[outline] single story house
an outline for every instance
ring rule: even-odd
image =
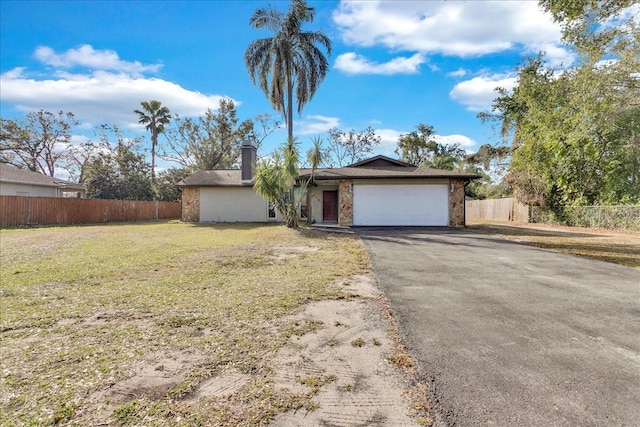
[[[39,173],[24,169],[20,169],[12,165],[0,162],[0,195],[7,196],[65,197],[85,197],[86,191],[84,186]]]
[[[317,169],[307,189],[308,197],[303,199],[299,211],[301,219],[314,223],[333,223],[345,226],[465,226],[465,186],[479,175],[447,170],[441,170],[420,167],[384,156],[376,156],[345,167]],[[188,222],[259,222],[280,221],[280,216],[268,203],[254,192],[252,185],[252,175],[256,159],[256,148],[247,141],[242,148],[242,167],[238,170],[200,170],[176,184],[182,190],[182,220]],[[311,176],[311,169],[300,169],[300,180],[308,181]]]

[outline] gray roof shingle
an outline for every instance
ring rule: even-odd
[[[435,169],[418,167],[413,166],[409,167],[400,166],[380,167],[364,167],[327,168],[317,169],[314,176],[314,180],[354,179],[401,179],[426,179],[449,178],[456,178],[471,179],[480,178],[480,175],[448,170]],[[300,169],[300,176],[304,178],[311,176],[311,169]]]
[[[344,179],[448,179],[452,178],[471,179],[481,178],[479,175],[454,171],[416,167],[412,166],[366,167],[360,166],[358,167],[330,168],[317,169],[314,175],[316,181]],[[180,181],[176,186],[183,187],[239,187],[252,185],[241,182],[241,170],[201,170]],[[300,177],[305,179],[311,176],[311,169],[299,169]]]
[[[240,169],[235,170],[221,169],[219,170],[201,170],[187,177],[178,183],[177,186],[181,187],[200,186],[225,187],[244,186],[249,186],[252,184],[246,184],[242,182]]]
[[[0,181],[6,182],[30,184],[43,186],[65,188],[77,190],[85,190],[82,185],[63,180],[45,175],[40,173],[18,168],[8,164],[0,162]]]

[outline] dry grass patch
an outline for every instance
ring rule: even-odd
[[[479,233],[499,235],[506,239],[538,247],[576,255],[583,256],[636,268],[640,268],[640,233],[628,231],[560,226],[552,226],[537,224],[489,223],[476,223],[469,225],[468,229]]]
[[[232,225],[200,225],[153,223],[48,228],[0,231],[1,256],[0,279],[1,314],[0,319],[0,425],[173,425],[229,425],[265,423],[283,410],[312,408],[311,395],[273,389],[272,358],[293,334],[307,333],[321,324],[292,324],[289,316],[298,312],[310,301],[338,298],[343,294],[335,279],[368,272],[368,258],[358,237],[347,235],[329,235],[309,230],[294,231],[278,226]],[[200,400],[208,380],[227,372],[241,379],[230,395],[213,395]]]

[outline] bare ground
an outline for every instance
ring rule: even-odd
[[[386,301],[370,275],[358,275],[349,280],[341,281],[348,298],[314,302],[308,305],[305,311],[291,319],[302,324],[320,326],[315,330],[302,335],[294,335],[286,345],[278,351],[273,360],[276,392],[306,394],[312,392],[314,406],[282,413],[269,425],[276,427],[301,426],[332,426],[339,427],[380,426],[399,427],[431,424],[426,397],[426,390],[417,383],[413,371],[393,362],[408,357],[398,341],[394,324],[386,309]],[[160,399],[171,389],[185,380],[185,373],[203,360],[203,356],[192,351],[171,354],[159,353],[134,367],[134,375],[92,396],[91,400],[98,404],[102,403],[102,409],[93,420],[97,423],[109,418],[117,405],[140,396],[153,400]],[[252,376],[232,367],[205,381],[183,399],[186,406],[206,405],[207,400],[229,399],[252,381]],[[229,411],[242,411],[242,401],[237,401],[236,407]]]
[[[393,325],[385,315],[383,296],[369,276],[357,276],[345,284],[345,290],[353,297],[345,300],[323,301],[310,304],[301,316],[308,321],[322,322],[325,326],[317,331],[294,339],[278,353],[277,386],[301,391],[316,384],[324,384],[316,393],[313,400],[318,404],[318,408],[311,412],[300,411],[284,413],[277,417],[273,425],[282,427],[299,425],[312,426],[413,426],[418,424],[427,425],[429,418],[419,395],[420,389],[411,383],[411,375],[403,374],[388,359],[397,349],[398,343],[394,338]]]

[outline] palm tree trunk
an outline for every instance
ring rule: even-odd
[[[152,157],[151,166],[151,174],[152,182],[155,182],[155,153],[157,142],[157,133],[153,131],[152,136],[152,146],[151,153]]]
[[[293,83],[291,75],[293,71],[292,70],[289,65],[287,72],[288,75],[287,80],[287,112],[286,110],[287,115],[286,120],[287,120],[288,138],[289,140],[293,138]]]

